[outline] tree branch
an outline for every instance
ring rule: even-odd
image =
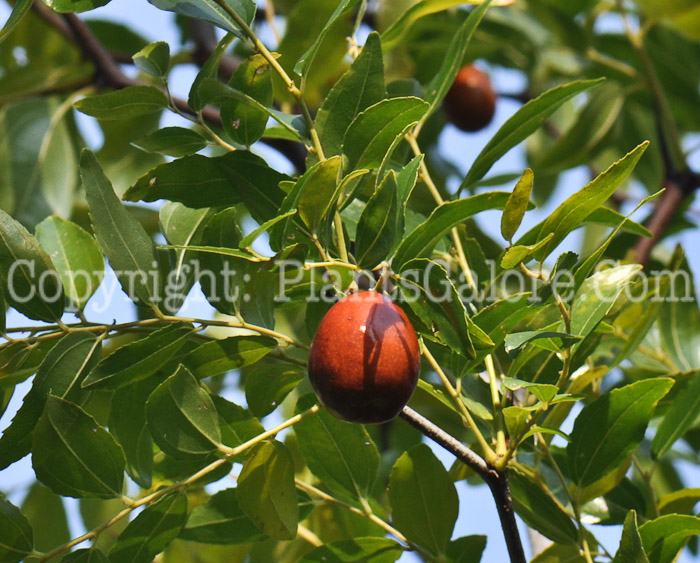
[[[507,470],[501,472],[491,467],[478,455],[455,438],[411,408],[406,405],[399,416],[426,436],[449,451],[479,475],[490,489],[495,502],[509,554],[512,563],[526,563],[526,560],[512,504],[512,500],[509,487]]]

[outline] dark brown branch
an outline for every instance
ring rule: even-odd
[[[508,480],[507,470],[500,472],[490,466],[478,455],[455,438],[411,408],[406,405],[399,416],[423,433],[427,437],[434,441],[450,452],[478,474],[485,482],[490,489],[495,502],[507,547],[510,557],[511,563],[526,563],[526,560],[512,504],[512,500]]]

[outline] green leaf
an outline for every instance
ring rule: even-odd
[[[554,210],[545,221],[540,232],[538,240],[541,240],[553,232],[554,236],[547,245],[535,254],[535,258],[542,261],[555,249],[568,234],[578,227],[592,212],[603,204],[617,189],[632,171],[634,167],[650,143],[644,142],[614,164],[579,191],[571,196]]]
[[[294,72],[302,77],[304,82],[307,76],[317,54],[326,36],[336,22],[342,17],[349,13],[357,5],[359,0],[340,0],[336,8],[320,32],[315,37],[313,42],[296,63],[294,68]]]
[[[110,0],[51,0],[50,4],[50,8],[56,12],[71,13],[77,13],[91,10],[108,4]]]
[[[654,457],[659,458],[663,456],[675,442],[689,430],[700,416],[700,370],[691,373],[689,380],[668,407],[651,443],[651,450]]]
[[[134,54],[132,58],[136,67],[150,75],[157,77],[164,77],[168,74],[170,63],[170,49],[168,43],[161,41],[151,43]]]
[[[209,544],[233,545],[259,541],[269,538],[266,534],[262,533],[251,518],[240,508],[237,497],[237,489],[229,488],[218,492],[210,497],[207,502],[195,508],[188,517],[187,522],[180,535],[183,540]]]
[[[188,105],[194,110],[199,112],[211,101],[202,96],[202,84],[209,79],[217,79],[219,66],[224,53],[228,48],[235,38],[234,34],[228,32],[217,44],[210,56],[201,67],[191,86],[188,97]]]
[[[580,549],[578,546],[568,545],[553,544],[533,558],[530,563],[587,563],[586,558],[580,553]]]
[[[612,308],[616,300],[633,280],[641,269],[639,265],[632,264],[619,266],[597,272],[583,283],[574,297],[573,301],[571,319],[571,333],[576,336],[584,337],[591,333]]]
[[[314,173],[307,178],[297,203],[299,215],[312,234],[316,233],[323,220],[331,213],[335,211],[339,193],[338,187],[342,160],[341,156],[334,156],[321,162],[314,167]]]
[[[75,109],[87,115],[104,120],[122,120],[158,112],[168,107],[168,101],[166,95],[159,89],[152,86],[131,86],[115,91],[85,97],[74,103]]]
[[[38,479],[51,488],[54,492],[63,496],[108,498],[119,497],[122,492],[125,462],[123,452],[112,436],[98,424],[96,420],[77,405],[49,394],[43,413],[34,430],[32,453],[32,464]]]
[[[194,332],[193,326],[185,323],[172,323],[150,334],[144,338],[131,342],[119,348],[105,358],[91,371],[83,382],[82,387],[86,389],[98,388],[108,390],[115,390],[137,381],[144,379],[155,373],[172,359],[173,355],[180,349]]]
[[[644,523],[639,528],[639,534],[650,563],[670,563],[675,560],[678,553],[690,537],[700,535],[700,518],[696,516],[669,514]]]
[[[575,287],[579,287],[601,259],[614,238],[621,229],[628,223],[638,225],[628,219],[629,217],[645,204],[661,195],[664,190],[661,190],[645,198],[624,218],[620,221],[604,242],[597,248],[595,252],[584,261],[581,265],[576,268],[574,276],[575,282]],[[650,233],[636,232],[641,236],[650,236]],[[601,211],[608,208],[602,207],[597,210]]]
[[[264,133],[270,112],[269,110],[262,110],[247,103],[236,100],[223,100],[221,104],[221,116],[224,128],[228,135],[236,142],[248,147],[260,139]],[[255,54],[244,61],[235,72],[230,81],[230,86],[266,107],[272,106],[273,100],[273,73],[267,60],[261,54]]]
[[[372,268],[389,257],[389,253],[394,246],[396,238],[401,236],[398,227],[399,209],[397,176],[393,170],[388,172],[384,179],[367,203],[359,219],[355,244],[355,254],[359,268]]]
[[[471,535],[458,538],[450,542],[447,549],[447,555],[451,563],[481,563],[483,552],[486,546],[487,537],[482,535]]]
[[[36,238],[49,255],[60,276],[66,295],[75,307],[80,310],[84,308],[90,298],[99,286],[104,276],[104,258],[97,244],[92,236],[78,225],[54,215],[47,218],[36,227]]]
[[[456,0],[422,0],[410,6],[382,34],[382,41],[387,50],[392,49],[397,46],[405,35],[416,21],[425,16],[465,4],[464,1]],[[508,0],[494,0],[491,4],[495,6],[501,5],[509,3]],[[482,0],[466,2],[470,4],[484,4],[488,5],[489,3]],[[450,57],[457,61],[462,61],[464,54],[460,56]],[[480,13],[477,23],[482,18]],[[477,27],[475,23],[472,27]]]
[[[0,281],[2,281],[4,296],[8,304],[24,315],[32,319],[50,322],[60,319],[64,309],[64,294],[62,285],[49,256],[41,247],[38,242],[23,226],[0,208]]]
[[[659,334],[662,348],[679,370],[684,371],[700,369],[700,313],[695,293],[692,273],[686,259],[680,256],[673,262],[680,262],[678,266],[670,276],[670,285],[667,294],[661,303],[658,318]]]
[[[0,495],[0,560],[4,563],[16,563],[21,561],[33,551],[33,531],[26,517],[22,514],[20,510],[6,499],[4,495]]]
[[[217,410],[222,437],[222,443],[230,448],[234,448],[262,434],[265,430],[260,421],[251,414],[251,412],[217,395],[213,395],[212,399]],[[247,456],[247,452],[240,456],[243,460]],[[234,456],[233,461],[241,461]]]
[[[216,408],[210,397],[187,368],[180,366],[177,371],[154,390],[146,401],[146,418],[150,432],[156,444],[167,454],[177,458],[189,458],[206,455],[215,451],[222,440]]]
[[[87,149],[83,149],[80,161],[80,173],[85,190],[94,232],[98,242],[116,274],[124,291],[132,300],[154,305],[157,301],[157,292],[153,280],[149,283],[156,259],[153,242],[137,219],[131,215],[118,199],[109,181],[93,153]]]
[[[269,365],[261,367],[246,376],[245,391],[246,401],[251,412],[259,418],[266,416],[276,409],[291,391],[295,389],[304,378],[305,373],[299,369],[288,366]]]
[[[481,21],[490,5],[495,5],[499,0],[480,2],[482,5],[471,11],[454,35],[443,56],[440,68],[425,89],[425,99],[430,105],[430,110],[421,118],[420,127],[424,124],[430,115],[436,111],[452,85],[464,59],[474,31]],[[423,0],[410,8],[404,15],[422,7],[435,7],[444,6],[446,0]]]
[[[181,492],[174,492],[149,505],[131,521],[127,527],[119,536],[109,552],[109,559],[111,563],[150,563],[156,555],[162,552],[179,534],[187,518],[187,496]]]
[[[110,561],[104,553],[98,549],[88,548],[84,548],[69,553],[61,559],[61,563],[110,563]]]
[[[275,217],[285,195],[277,185],[288,177],[270,168],[263,159],[247,151],[237,150],[218,157],[207,157],[200,155],[191,155],[156,167],[140,178],[124,195],[124,200],[153,202],[162,199],[179,202],[191,208],[216,207],[227,207],[241,202],[245,204],[255,220],[261,223]]]
[[[569,346],[573,343],[582,340],[582,337],[572,335],[547,329],[539,329],[541,330],[519,332],[508,334],[505,339],[505,350],[511,357],[515,357],[522,349],[525,346],[531,342],[542,339],[550,340],[551,346],[555,349],[552,351],[558,351]]]
[[[349,68],[334,85],[324,100],[316,116],[314,125],[318,132],[326,156],[341,154],[344,135],[350,124],[355,117],[370,106],[377,103],[386,97],[382,51],[379,35],[371,31],[360,53]]]
[[[244,465],[238,480],[237,497],[240,506],[263,532],[274,538],[281,540],[290,540],[296,537],[299,518],[299,509],[294,481],[294,460],[289,450],[281,442],[273,441],[264,443],[255,450],[252,456]]]
[[[653,378],[640,381],[612,390],[585,407],[576,418],[567,449],[567,457],[572,480],[581,487],[586,487],[618,468],[643,439],[645,430],[659,400],[664,397],[673,385],[673,380],[666,378]]]
[[[253,0],[221,0],[221,2],[214,0],[148,0],[152,4],[162,10],[174,12],[178,14],[211,23],[227,31],[234,33],[240,37],[246,37],[245,33],[236,20],[230,15],[229,10],[235,13],[246,26],[251,24],[255,16],[256,6]]]
[[[311,472],[324,482],[335,493],[354,501],[368,498],[369,492],[376,478],[379,465],[379,454],[374,443],[363,426],[344,422],[332,416],[327,411],[323,410],[313,416],[306,418],[295,426],[295,432],[300,450]],[[306,410],[312,397],[308,396],[296,406],[298,413]]]
[[[183,157],[196,153],[207,146],[207,142],[205,138],[194,130],[180,127],[165,127],[133,143],[136,146],[148,152],[159,153],[175,157]]]
[[[419,444],[406,452],[397,460],[391,472],[388,491],[393,523],[408,539],[425,547],[435,554],[445,554],[458,514],[458,499],[456,490],[446,470],[427,445]]]
[[[249,249],[257,238],[263,233],[271,230],[274,225],[293,216],[297,213],[297,209],[292,209],[275,217],[265,222],[240,240],[239,247],[241,249]]]
[[[152,484],[153,460],[154,451],[152,437],[148,430],[146,419],[146,400],[158,383],[158,379],[154,377],[137,382],[121,388],[112,395],[109,419],[109,430],[121,445],[124,452],[127,472],[132,479],[140,486],[145,489],[149,489]]]
[[[676,513],[693,515],[695,507],[700,500],[700,488],[692,488],[688,489],[683,489],[669,493],[660,497],[658,503],[659,512],[663,515]]]
[[[20,0],[15,3],[9,16],[3,27],[0,31],[0,44],[4,41],[10,33],[20,22],[32,6],[34,0]]]
[[[637,515],[635,511],[631,510],[625,519],[620,544],[612,563],[650,563],[644,551],[637,524]]]
[[[534,178],[533,171],[527,167],[515,186],[504,208],[501,223],[501,234],[507,241],[511,241],[514,235],[521,223],[529,204]]]
[[[475,160],[460,186],[460,190],[465,189],[483,178],[495,162],[501,158],[506,152],[535,132],[556,109],[575,95],[600,84],[602,79],[596,80],[578,81],[552,88],[524,105],[511,117],[504,124],[485,146]]]
[[[542,486],[539,481],[521,471],[515,469],[509,473],[509,481],[515,510],[528,526],[535,529],[546,537],[559,544],[576,544],[578,540],[578,532],[571,518],[561,506]]]
[[[387,538],[367,537],[350,540],[341,540],[326,544],[313,550],[302,557],[300,563],[310,563],[314,562],[323,563],[348,563],[360,561],[368,563],[393,563],[403,554],[404,548],[395,541]]]
[[[36,480],[31,485],[21,505],[21,511],[27,518],[33,530],[34,536],[34,550],[46,552],[71,540],[71,535],[63,499]],[[48,519],[47,515],[52,515]]]
[[[4,468],[30,453],[34,428],[43,411],[49,393],[55,396],[66,398],[73,401],[85,399],[85,393],[80,388],[80,383],[86,375],[99,360],[100,352],[100,342],[92,335],[84,333],[69,333],[60,339],[56,345],[50,350],[45,359],[39,367],[31,389],[23,399],[23,403],[0,439],[0,467]]]
[[[525,389],[532,393],[538,400],[544,403],[549,403],[556,395],[558,391],[557,386],[548,384],[535,383],[521,380],[510,377],[505,377],[502,382],[503,387],[510,390]],[[509,340],[506,337],[506,342]]]
[[[519,264],[528,261],[529,257],[547,244],[554,237],[553,233],[551,233],[546,238],[533,245],[518,245],[507,248],[501,260],[501,268],[506,269],[514,268]]]
[[[394,146],[395,140],[403,137],[411,125],[417,123],[429,108],[428,104],[419,98],[408,97],[383,100],[369,107],[354,118],[346,132],[343,143],[343,152],[348,156],[348,165],[350,169],[373,168],[377,167],[387,155],[390,148]]]
[[[216,340],[203,344],[188,354],[182,361],[183,365],[198,379],[224,374],[231,370],[236,369],[255,363],[277,348],[278,344],[275,339],[265,336],[257,336],[248,335],[244,336],[235,336],[224,339]]]
[[[471,335],[481,333],[467,315],[466,309],[445,269],[439,263],[424,259],[415,259],[402,266],[400,286],[409,309],[417,318],[415,323],[421,334],[432,340],[443,344],[464,357],[475,358],[474,344]],[[483,344],[490,344],[489,336],[483,335],[486,340]]]
[[[453,228],[463,222],[468,218],[480,212],[491,209],[503,209],[507,202],[509,196],[508,192],[489,192],[458,200],[444,203],[435,208],[428,218],[405,237],[396,251],[392,264],[395,271],[400,271],[403,265],[409,260],[428,256],[439,240]]]
[[[161,231],[170,244],[186,246],[197,245],[201,242],[206,226],[214,214],[214,210],[209,208],[199,209],[191,209],[179,203],[167,202],[160,208],[159,219]],[[184,304],[187,296],[197,280],[200,265],[198,254],[184,249],[177,249],[175,254],[167,280],[165,295],[162,306],[166,313],[175,314]]]
[[[240,103],[244,104],[262,115],[266,115],[274,119],[292,140],[300,141],[307,136],[306,126],[300,116],[287,114],[262,104],[258,100],[239,90],[223,83],[214,78],[207,77],[202,79],[199,89],[199,96],[203,103],[217,104],[223,107],[230,103]]]

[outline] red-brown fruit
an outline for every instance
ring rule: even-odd
[[[414,328],[403,311],[388,298],[380,293],[370,291],[353,294],[336,303],[325,315],[312,342],[309,361],[309,375],[311,383],[320,400],[331,413],[345,421],[359,423],[378,423],[385,422],[397,416],[411,396],[417,383],[420,365],[419,347]]]
[[[474,132],[482,129],[490,123],[495,113],[496,95],[492,87],[488,74],[472,65],[466,65],[460,69],[450,89],[444,98],[443,107],[450,122],[463,131]]]

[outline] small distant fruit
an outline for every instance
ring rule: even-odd
[[[449,121],[463,131],[472,132],[478,131],[486,127],[491,121],[495,113],[496,101],[496,95],[491,85],[489,75],[473,65],[466,65],[460,69],[450,89],[444,99],[443,107]]]

